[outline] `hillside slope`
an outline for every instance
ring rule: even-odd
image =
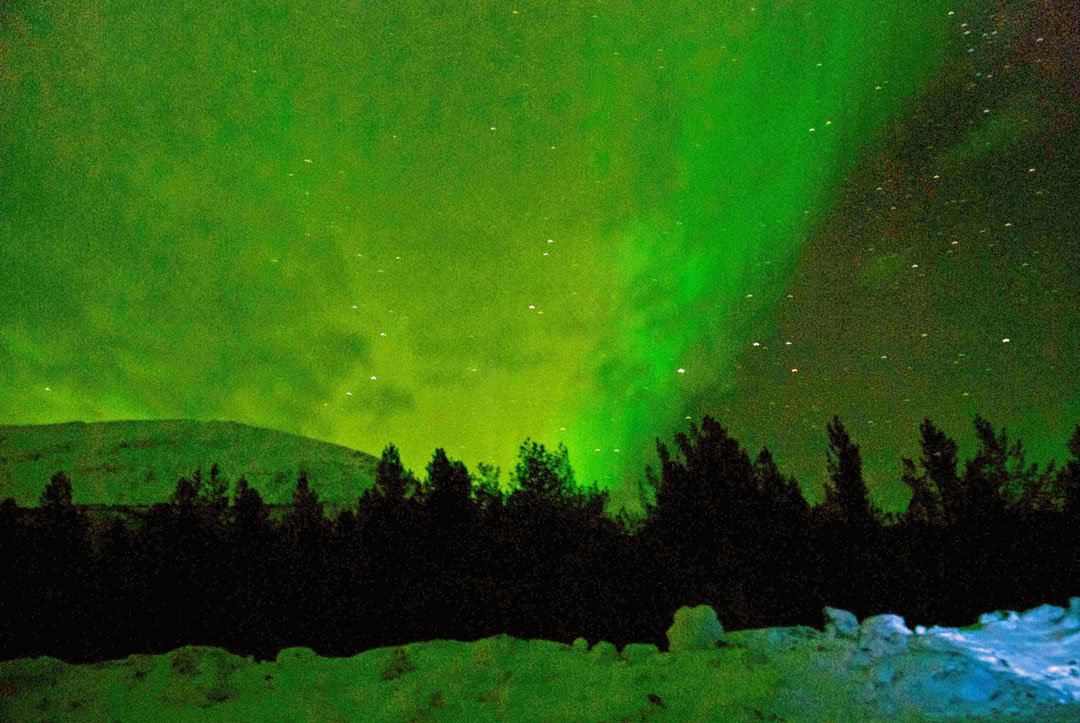
[[[373,482],[376,459],[370,455],[338,445],[288,433],[231,422],[182,420],[153,420],[9,426],[0,425],[0,499],[12,496],[21,506],[36,506],[49,477],[59,469],[70,474],[75,504],[147,504],[167,500],[181,475],[190,475],[199,467],[206,473],[215,461],[231,482],[243,474],[270,504],[289,502],[299,469],[307,470],[313,488],[327,503],[351,502]]]

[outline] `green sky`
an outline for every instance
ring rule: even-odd
[[[812,499],[821,495],[826,420],[839,413],[862,448],[871,490],[888,508],[900,505],[899,456],[916,454],[918,420],[930,415],[966,446],[975,411],[1023,436],[1037,458],[1062,457],[1070,426],[1080,421],[1079,308],[1077,70],[1069,19],[1043,2],[616,2],[168,3],[26,0],[0,8],[0,421],[14,423],[173,417],[229,419],[306,434],[375,453],[392,440],[418,470],[438,445],[460,459],[510,465],[523,438],[567,443],[580,480],[608,487],[641,474],[654,440],[712,412],[754,451],[767,442]]]

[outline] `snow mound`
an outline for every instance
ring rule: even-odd
[[[935,626],[925,630],[923,634],[941,639],[985,664],[990,670],[1005,671],[1014,676],[1032,681],[1055,691],[1061,702],[1080,701],[1080,597],[1070,598],[1069,610],[1051,605],[1042,605],[1022,613],[1004,611],[980,616],[978,629],[963,630]]]
[[[826,606],[824,612],[827,621],[825,629],[827,634],[831,637],[840,638],[855,638],[859,631],[859,623],[855,615],[849,611]]]
[[[903,618],[892,613],[864,618],[859,630],[859,646],[875,658],[902,653],[907,650],[908,638],[912,635],[912,631],[907,627]]]
[[[699,605],[695,607],[682,606],[675,613],[673,624],[666,632],[669,652],[673,653],[700,650],[711,650],[716,648],[725,633],[714,609],[708,605]]]

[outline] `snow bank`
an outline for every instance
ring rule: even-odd
[[[850,613],[834,611],[842,634],[799,627],[724,632],[711,607],[681,608],[670,634],[685,635],[685,650],[662,653],[654,645],[632,644],[619,651],[609,642],[578,639],[571,644],[497,636],[473,642],[439,640],[371,650],[349,658],[321,658],[306,648],[286,648],[271,662],[258,663],[217,648],[188,646],[157,657],[140,655],[89,665],[71,665],[49,658],[0,662],[0,720],[121,720],[125,721],[220,720],[523,721],[666,720],[911,721],[960,719],[1080,721],[1076,670],[1080,599],[1073,599],[1069,612],[1047,605],[1027,612],[983,616],[978,630],[908,628],[896,615],[873,616],[852,628]]]
[[[1001,611],[980,616],[978,629],[962,630],[935,626],[919,632],[947,641],[958,649],[969,653],[990,669],[1033,681],[1057,692],[1060,702],[1080,702],[1080,597],[1073,597],[1068,610],[1050,605],[1042,605],[1021,614],[1014,611]]]

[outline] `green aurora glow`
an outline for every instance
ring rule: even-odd
[[[839,413],[863,448],[870,488],[887,509],[903,504],[898,457],[916,455],[917,421],[929,415],[965,445],[975,410],[1021,434],[1036,458],[1061,457],[1070,426],[1080,420],[1077,291],[1077,95],[1070,83],[1070,21],[1034,2],[905,2],[445,3],[140,3],[25,0],[0,8],[0,309],[0,421],[11,423],[174,417],[229,419],[310,435],[374,453],[393,440],[408,465],[420,470],[438,445],[469,464],[490,460],[508,469],[523,438],[567,443],[580,482],[610,487],[640,476],[656,438],[712,412],[751,450],[767,443],[813,500],[824,476],[825,421]]]

